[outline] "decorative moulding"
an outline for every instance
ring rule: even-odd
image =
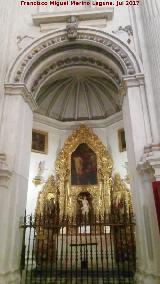
[[[70,16],[69,21],[68,19],[68,24],[66,26],[68,40],[75,40],[77,38],[78,32],[77,34],[78,26],[78,19],[74,16]]]
[[[152,180],[160,181],[160,144],[152,144],[144,147],[144,153],[142,158],[137,167],[138,171],[142,173],[146,172],[151,174]]]
[[[112,33],[117,34],[121,33],[119,32],[123,32],[127,33],[128,37],[127,42],[129,45],[131,43],[131,39],[133,36],[133,29],[131,25],[128,25],[124,27],[120,26],[119,26],[118,30],[112,31]]]
[[[48,64],[46,69],[44,70],[39,74],[37,76],[34,81],[31,85],[31,93],[35,93],[35,97],[37,96],[36,94],[39,90],[41,86],[41,84],[44,84],[45,80],[49,78],[49,76],[53,76],[53,71],[55,73],[64,68],[67,68],[75,66],[86,66],[86,65],[92,68],[97,68],[97,70],[101,70],[114,82],[118,89],[122,81],[121,80],[119,74],[110,66],[95,58],[89,54],[90,55],[80,56],[69,56],[68,54],[68,57],[60,60],[55,60],[53,64]]]
[[[84,11],[77,10],[79,11],[69,11],[61,13],[56,12],[58,11],[51,13],[42,13],[36,14],[32,16],[33,23],[37,26],[42,25],[40,24],[59,23],[66,23],[69,17],[72,16],[76,16],[78,17],[78,21],[82,21],[97,20],[106,18],[107,20],[111,20],[113,16],[114,9],[111,7],[110,7],[105,8],[105,9],[97,11],[88,11],[90,10]]]
[[[138,74],[133,75],[131,74],[132,75],[127,75],[123,76],[123,88],[131,87],[135,87],[144,86],[145,82],[144,81],[144,74],[140,73]]]
[[[90,27],[105,28],[107,25],[107,21],[104,17],[103,19],[91,20],[85,21],[87,20],[83,21],[79,21],[79,27]],[[53,30],[60,29],[64,29],[66,26],[66,22],[61,22],[63,23],[54,23],[40,24],[40,31],[43,32],[47,32]]]
[[[102,49],[102,52],[109,52],[113,57],[117,63],[117,59],[123,70],[122,74],[131,75],[137,73],[141,73],[142,68],[141,63],[136,57],[134,53],[121,41],[113,36],[105,32],[100,31],[94,28],[78,28],[78,33],[76,41],[84,46],[87,43],[94,47],[95,45]],[[46,35],[32,43],[29,48],[22,52],[18,59],[14,63],[8,73],[7,77],[7,81],[13,83],[27,83],[30,78],[29,74],[33,74],[31,71],[31,66],[32,66],[42,58],[40,57],[46,53],[46,55],[54,52],[54,49],[61,45],[61,46],[67,44],[68,46],[68,41],[66,29],[64,30],[55,31]],[[31,79],[34,81],[34,78]]]
[[[117,122],[122,121],[123,117],[122,118],[122,113],[121,111],[105,119],[97,120],[99,121],[94,120],[90,121],[80,121],[74,122],[74,126],[73,127],[73,122],[61,122],[56,120],[42,115],[37,113],[34,113],[34,120],[35,124],[37,122],[48,126],[53,127],[60,130],[69,130],[75,128],[81,124],[86,124],[91,128],[104,128],[109,126]]]
[[[6,159],[6,155],[4,153],[0,153],[0,187],[3,187],[8,188],[8,184],[11,176],[12,174],[11,170],[9,170],[8,165]]]
[[[29,105],[33,112],[37,107],[37,105],[32,95],[28,90],[25,84],[18,84],[14,83],[12,84],[5,84],[5,94],[8,95],[21,95],[24,99]]]

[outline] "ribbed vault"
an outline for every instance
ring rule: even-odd
[[[119,111],[120,111],[120,98],[118,95],[118,90],[116,86],[110,79],[103,75],[98,72],[98,70],[93,70],[88,68],[80,67],[72,68],[68,70],[64,70],[54,77],[41,88],[36,99],[39,107],[37,111],[42,114],[60,121],[68,121],[100,119],[103,119]]]

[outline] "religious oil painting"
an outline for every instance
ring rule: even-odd
[[[48,134],[49,133],[38,130],[33,129],[32,132],[32,152],[40,153],[45,154],[47,154],[48,150]]]
[[[71,159],[71,185],[96,185],[97,183],[97,158],[95,153],[87,144],[83,143],[81,144],[80,144],[72,154]]]
[[[119,129],[118,132],[119,148],[120,153],[121,152],[126,151],[126,147],[125,132],[123,128],[121,129]]]

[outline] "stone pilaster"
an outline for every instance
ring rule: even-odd
[[[148,112],[143,78],[138,76],[124,77],[124,79],[127,89],[126,95],[123,102],[123,117],[126,135],[127,148],[129,167],[129,171],[131,178],[131,185],[135,216],[136,214],[136,225],[137,267],[137,273],[136,275],[137,283],[154,284],[158,284],[159,278],[158,257],[160,250],[158,239],[159,238],[156,214],[152,189],[153,169],[149,172],[145,171],[139,171],[137,168],[144,152],[144,146],[150,143],[151,139],[150,123],[148,117]],[[154,281],[150,281],[154,279]]]
[[[142,17],[143,25],[145,40],[147,48],[149,65],[150,65],[150,70],[152,82],[154,98],[157,112],[157,118],[160,128],[160,99],[159,95],[160,91],[160,79],[159,81],[160,75],[160,51],[159,53],[160,43],[159,31],[160,29],[160,1],[158,0],[142,0],[140,5]]]
[[[0,213],[1,217],[0,230],[0,242],[1,246],[0,261],[0,284],[16,283],[15,284],[20,283],[20,277],[19,272],[20,260],[22,233],[19,228],[19,218],[24,215],[26,204],[28,181],[28,177],[31,147],[32,123],[32,118],[33,116],[32,111],[35,106],[34,100],[23,85],[7,85],[5,89],[6,93],[5,95],[1,129],[0,136]]]

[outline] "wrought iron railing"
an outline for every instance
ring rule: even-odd
[[[59,222],[55,215],[51,216],[50,212],[46,212],[46,214],[34,216],[25,216],[21,227],[23,230],[23,240],[21,264],[22,270],[22,283],[109,283],[133,283],[136,259],[135,247],[134,220],[132,213],[130,212],[123,214],[118,213],[107,214],[96,216],[90,216],[72,217],[66,216]]]

